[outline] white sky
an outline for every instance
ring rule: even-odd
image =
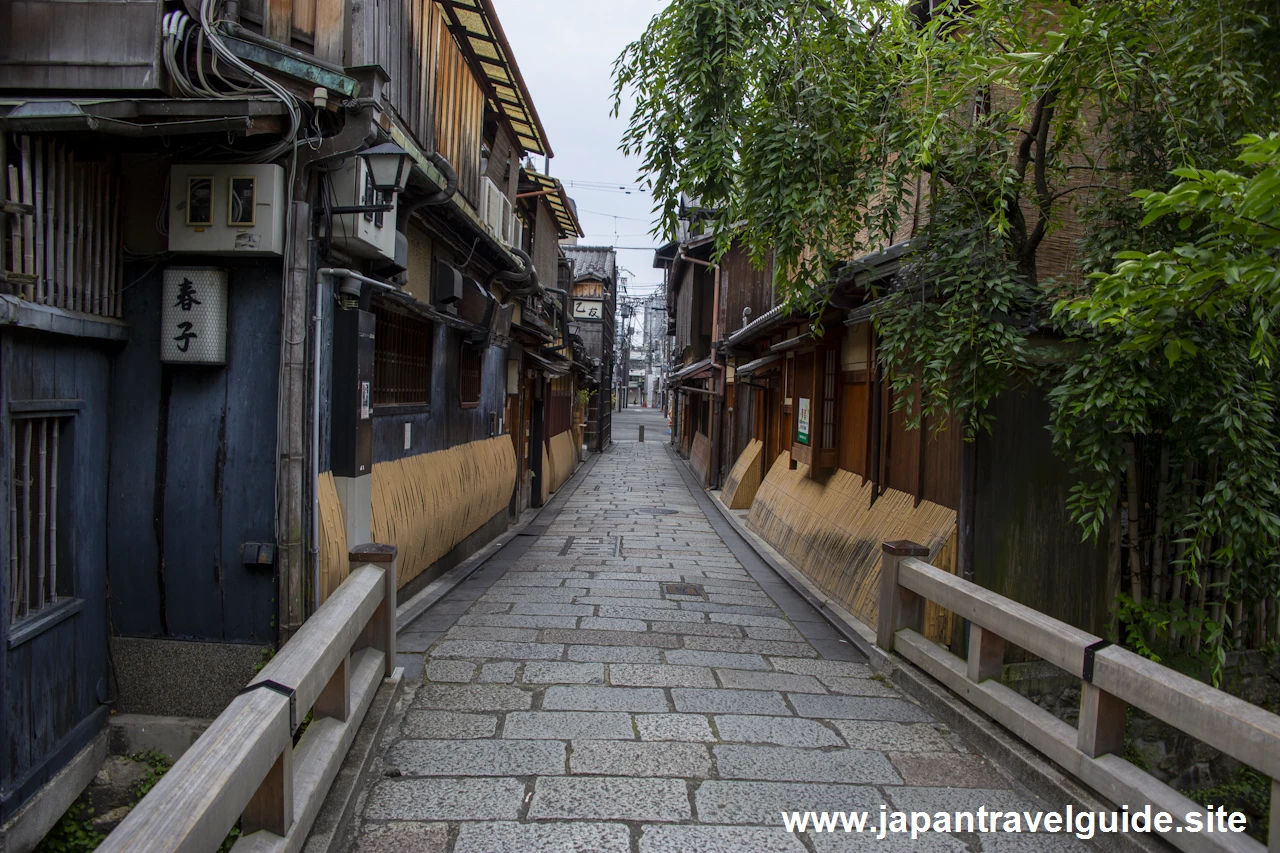
[[[659,240],[648,233],[652,226],[652,196],[638,190],[638,159],[624,157],[617,148],[629,111],[616,120],[610,117],[613,62],[627,44],[639,37],[652,17],[668,4],[665,0],[492,0],[555,154],[550,163],[550,174],[561,179],[577,204],[580,220],[587,235],[580,244],[656,248]],[[618,249],[619,266],[631,271],[626,295],[650,294],[661,282],[661,271],[652,268],[653,250],[649,249]],[[541,157],[534,160],[541,170]]]

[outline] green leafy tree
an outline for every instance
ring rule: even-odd
[[[1100,532],[1122,490],[1137,493],[1138,443],[1156,458],[1156,507],[1150,547],[1130,550],[1130,586],[1123,611],[1132,643],[1140,643],[1155,657],[1163,652],[1147,644],[1157,638],[1176,650],[1180,636],[1190,642],[1187,651],[1220,669],[1227,639],[1244,640],[1246,629],[1265,638],[1265,603],[1280,595],[1280,564],[1275,553],[1280,531],[1280,426],[1277,422],[1276,318],[1280,297],[1280,136],[1245,137],[1235,170],[1175,169],[1179,182],[1166,192],[1140,191],[1134,194],[1145,212],[1141,225],[1171,223],[1183,237],[1167,249],[1118,252],[1114,270],[1092,274],[1092,292],[1056,306],[1085,346],[1053,387],[1055,439],[1084,475],[1072,494],[1072,507],[1091,534]]]
[[[868,0],[674,0],[616,63],[616,89],[637,94],[622,147],[641,158],[665,231],[673,234],[682,196],[692,197],[723,250],[736,238],[761,266],[772,256],[775,290],[796,310],[817,313],[835,265],[907,238],[914,242],[910,263],[877,311],[878,353],[892,384],[937,424],[959,424],[969,439],[989,425],[988,404],[1014,381],[1040,381],[1054,403],[1055,441],[1081,474],[1071,507],[1087,535],[1097,535],[1127,514],[1129,584],[1121,604],[1129,643],[1153,655],[1177,646],[1216,663],[1230,644],[1266,642],[1267,596],[1275,596],[1275,568],[1262,556],[1275,535],[1273,440],[1270,315],[1261,301],[1241,302],[1234,284],[1217,285],[1217,276],[1247,272],[1217,257],[1240,234],[1197,230],[1227,227],[1206,206],[1171,215],[1168,206],[1228,195],[1226,181],[1255,182],[1266,197],[1265,160],[1249,160],[1253,175],[1222,172],[1237,155],[1236,139],[1280,126],[1280,50],[1275,3],[1264,0],[956,0],[924,15],[917,4]],[[1174,269],[1197,282],[1186,293],[1164,291]],[[1175,190],[1194,165],[1201,190]],[[1065,225],[1083,227],[1083,237],[1064,248]],[[1276,250],[1256,244],[1257,269]],[[1218,323],[1197,315],[1229,305]],[[1073,348],[1044,345],[1067,336]],[[1133,196],[1140,187],[1165,195]]]

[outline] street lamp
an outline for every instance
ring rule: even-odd
[[[391,142],[387,142],[356,153],[365,162],[369,188],[388,200],[374,204],[335,206],[327,210],[328,215],[339,215],[389,212],[394,209],[394,203],[388,199],[392,195],[402,193],[407,185],[413,157],[401,147]]]
[[[407,185],[412,162],[411,154],[392,142],[387,142],[358,153],[367,166],[370,186],[379,192],[397,194],[403,192]]]

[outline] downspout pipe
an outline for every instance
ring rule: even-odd
[[[565,344],[569,343],[568,339],[569,307],[569,295],[566,290],[558,288],[544,286],[543,288],[546,292],[559,294],[561,296],[562,308],[562,321],[563,325],[562,336]]]
[[[324,269],[316,275],[315,306],[313,314],[313,364],[311,442],[311,490],[313,501],[312,523],[313,613],[320,608],[320,566],[319,551],[320,529],[319,469],[320,461],[319,435],[320,429],[321,357],[321,341],[325,285]],[[313,234],[311,238],[312,266],[316,266],[317,254],[316,239]]]
[[[496,281],[516,283],[527,282],[523,287],[508,287],[507,295],[504,301],[508,301],[512,298],[520,298],[529,296],[539,292],[543,289],[539,282],[537,271],[530,256],[522,250],[517,248],[512,248],[512,252],[521,260],[525,268],[523,272],[498,271],[492,274],[485,283],[488,290]]]
[[[427,155],[429,160],[441,171],[446,180],[446,185],[443,189],[404,208],[406,216],[426,207],[439,205],[448,202],[457,192],[459,180],[456,171],[445,157],[435,151]]]
[[[316,609],[320,606],[320,576],[319,551],[320,523],[319,475],[320,455],[319,451],[321,350],[320,341],[326,292],[325,283],[327,278],[337,281],[348,277],[389,291],[402,292],[397,288],[349,269],[341,268],[319,268],[316,275],[315,310],[313,317],[313,366],[311,445],[311,469],[310,473],[313,502],[312,534],[313,570],[313,602]]]

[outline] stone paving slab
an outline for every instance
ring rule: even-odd
[[[465,823],[459,833],[453,853],[530,853],[534,851],[592,851],[596,853],[631,853],[630,830],[626,825],[571,822],[547,824],[525,824],[513,822]]]
[[[769,746],[718,745],[713,748],[720,778],[754,779],[777,781],[845,782],[863,784],[901,785],[903,781],[886,756],[878,751],[852,750],[825,751],[817,755],[810,750]]]
[[[398,730],[389,734],[383,775],[370,785],[353,849],[370,853],[393,850],[453,853],[596,851],[603,853],[740,853],[926,850],[953,853],[971,849],[967,834],[874,840],[874,833],[786,833],[781,811],[867,811],[877,827],[880,808],[935,811],[1051,807],[1012,789],[1005,777],[886,681],[874,678],[863,657],[761,561],[743,565],[711,525],[663,443],[616,445],[598,460],[536,541],[521,540],[522,553],[484,567],[409,626],[401,658],[417,679]],[[1082,846],[1072,839],[982,837],[982,853],[1057,853]],[[701,584],[702,596],[668,595],[662,583]]]
[[[855,810],[877,812],[884,799],[875,787],[838,784],[722,781],[714,780],[702,783],[694,797],[699,818],[704,823],[782,825],[782,811],[850,811]]]
[[[689,820],[692,814],[686,785],[683,780],[587,777],[538,778],[529,811],[530,819],[621,820],[664,821],[675,822]]]
[[[756,853],[805,853],[806,849],[798,836],[781,830],[758,827],[720,826],[658,826],[645,828],[640,841],[640,853],[689,853],[694,850],[703,853],[742,853],[747,850]]]
[[[556,740],[564,740],[585,738],[596,739],[635,739],[635,732],[630,714],[618,712],[539,711],[508,714],[506,718],[503,733],[504,738],[538,738]]]
[[[562,742],[548,740],[401,740],[388,752],[387,762],[398,769],[403,776],[509,776],[558,775],[565,771],[566,749]]]
[[[698,743],[680,742],[575,741],[572,746],[569,769],[572,774],[593,774],[615,776],[706,778],[711,775],[711,761],[707,746]]]

